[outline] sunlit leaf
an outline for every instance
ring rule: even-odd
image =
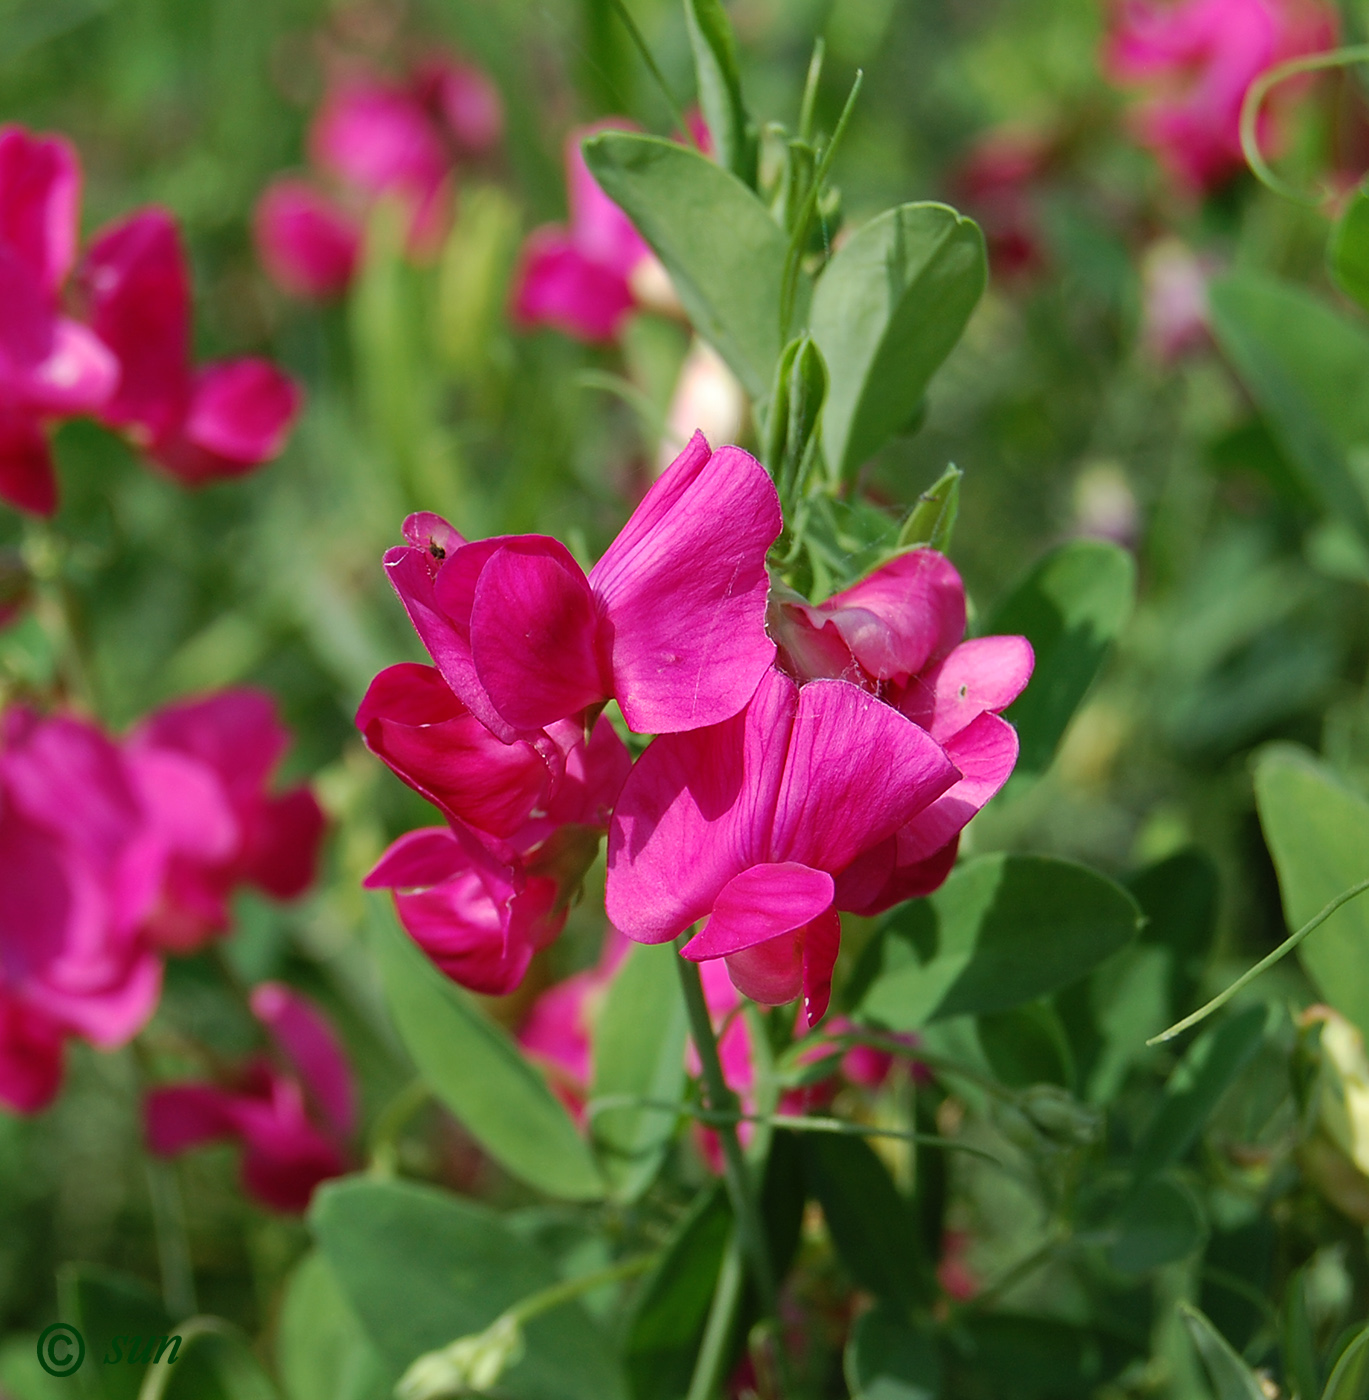
[[[864,225],[838,251],[821,276],[813,295],[810,329],[828,365],[830,389],[823,422],[824,450],[831,472],[847,478],[914,417],[929,380],[957,342],[986,282],[984,239],[977,225],[946,205],[916,202],[889,210]]]

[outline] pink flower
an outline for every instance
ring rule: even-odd
[[[840,878],[841,907],[870,915],[938,887],[954,864],[960,831],[1009,778],[1017,758],[1017,734],[998,714],[1022,691],[1031,675],[1034,657],[1026,638],[998,636],[962,641],[966,617],[963,585],[953,566],[938,552],[922,549],[899,555],[850,588],[817,606],[777,597],[771,608],[771,628],[781,645],[780,664],[799,680],[837,676],[876,694],[930,734],[959,772],[959,780],[884,842],[869,848]]]
[[[503,104],[497,88],[486,73],[475,66],[441,55],[430,57],[417,64],[410,81],[411,89],[443,131],[459,157],[478,157],[486,155],[499,146],[504,130]]]
[[[1290,58],[1331,48],[1336,43],[1337,25],[1334,11],[1308,0],[1122,0],[1103,63],[1114,83],[1143,88],[1148,94],[1135,112],[1137,138],[1154,152],[1177,183],[1196,191],[1212,189],[1244,166],[1239,137],[1239,113],[1248,87],[1263,71]],[[1260,134],[1261,145],[1274,134],[1270,120],[1264,120]]]
[[[147,920],[146,933],[160,947],[177,952],[189,951],[229,926],[229,898],[236,887],[248,884],[278,899],[296,898],[312,883],[325,817],[307,785],[272,794],[269,782],[289,743],[289,733],[278,719],[272,699],[263,692],[242,688],[167,706],[144,721],[127,740],[128,762],[151,825],[167,854],[166,871],[158,899]]]
[[[91,725],[71,717],[40,718],[25,710],[13,709],[3,716],[0,753],[0,1048],[0,1101],[26,1113],[43,1107],[59,1087],[63,1040],[75,1034],[104,1049],[122,1045],[141,1028],[156,1007],[162,968],[138,934],[155,897],[163,868],[162,849],[149,831],[132,776],[118,748]]]
[[[0,361],[0,498],[21,509],[51,515],[57,504],[57,490],[45,421],[98,410],[115,388],[119,370],[113,355],[85,326],[60,314],[60,296],[76,252],[80,175],[76,154],[62,138],[34,136],[18,126],[0,126]]]
[[[287,293],[306,298],[325,298],[342,293],[352,281],[360,257],[362,232],[356,219],[303,179],[284,177],[272,182],[259,199],[254,216],[254,234],[259,253],[269,274]]]
[[[278,1212],[303,1212],[319,1182],[348,1171],[346,1146],[355,1126],[354,1088],[345,1055],[331,1027],[307,1000],[280,983],[263,983],[250,996],[253,1012],[272,1037],[278,1056],[291,1067],[288,1073],[267,1057],[257,1057],[244,1066],[236,1081],[229,1086],[195,1083],[173,1085],[151,1091],[144,1105],[149,1149],[161,1156],[174,1156],[210,1141],[234,1138],[243,1145],[242,1175],[246,1191]]]
[[[775,652],[763,626],[768,584],[764,559],[781,526],[777,494],[763,468],[745,452],[728,446],[713,453],[698,433],[653,486],[587,578],[563,544],[542,535],[508,536],[468,544],[446,522],[431,516],[411,516],[404,527],[409,544],[385,555],[390,578],[443,677],[468,710],[503,740],[529,735],[614,697],[635,732],[672,732],[712,724],[734,715],[749,699]]]
[[[556,725],[558,743],[542,736],[559,761],[550,769],[530,744],[514,744],[506,751],[496,741],[457,749],[456,766],[443,763],[443,740],[456,731],[472,732],[468,717],[435,720],[425,735],[417,705],[403,712],[404,725],[395,718],[400,705],[388,705],[390,718],[381,721],[377,686],[395,687],[393,668],[377,679],[363,704],[368,740],[402,778],[431,800],[457,798],[462,811],[490,823],[484,830],[474,828],[441,801],[452,825],[412,831],[394,842],[364,881],[366,888],[391,888],[401,924],[443,973],[461,985],[488,995],[505,995],[519,986],[535,953],[555,939],[564,924],[569,903],[597,854],[601,834],[631,763],[626,749],[605,717],[598,718],[589,743]],[[461,800],[478,787],[482,762],[490,783],[483,805]],[[418,700],[442,703],[425,678]],[[464,767],[461,785],[449,781],[453,766]],[[535,789],[526,783],[529,775],[541,778]],[[426,667],[413,669],[441,683]],[[448,691],[449,705],[461,708]]]
[[[632,281],[653,255],[625,213],[601,190],[584,161],[580,143],[603,130],[634,130],[630,122],[614,119],[572,131],[564,147],[570,224],[543,226],[528,236],[514,283],[513,314],[524,327],[548,325],[584,342],[613,340],[638,301]]]
[[[627,951],[629,944],[612,925],[607,928],[598,964],[550,987],[534,1001],[517,1035],[523,1050],[546,1069],[553,1089],[582,1126],[592,1078],[591,1034],[602,1000]]]
[[[619,798],[610,828],[606,901],[609,918],[630,937],[643,942],[666,942],[706,915],[708,921],[682,951],[696,961],[725,957],[734,984],[753,1000],[780,1005],[803,993],[808,1023],[816,1023],[826,1009],[840,936],[837,907],[850,907],[838,883],[849,867],[873,848],[892,850],[893,836],[956,782],[960,775],[934,738],[888,705],[843,681],[815,681],[801,688],[779,671],[770,671],[743,713],[712,727],[658,737],[639,759]]]
[[[190,348],[190,286],[184,253],[174,221],[166,212],[149,208],[104,231],[88,249],[79,276],[94,331],[119,359],[119,387],[99,411],[102,421],[125,432],[157,462],[188,485],[243,474],[280,453],[300,406],[300,391],[292,381],[267,361],[256,359],[221,361],[193,369]]]

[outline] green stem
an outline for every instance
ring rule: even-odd
[[[729,1240],[718,1277],[700,1349],[697,1355],[686,1400],[715,1400],[725,1381],[731,1341],[742,1296],[744,1269],[738,1236],[734,1230]]]
[[[1053,1258],[1055,1254],[1070,1241],[1070,1233],[1067,1228],[1057,1226],[1040,1245],[1017,1263],[1011,1266],[987,1287],[966,1302],[957,1310],[962,1313],[980,1311],[999,1301],[1011,1289]]]
[[[1253,173],[1266,187],[1292,201],[1307,207],[1318,207],[1323,199],[1308,197],[1277,175],[1265,161],[1258,144],[1258,118],[1265,99],[1274,87],[1298,75],[1369,61],[1369,44],[1360,44],[1294,59],[1270,69],[1258,77],[1247,90],[1240,112],[1239,134],[1242,151]]]
[[[1158,1035],[1147,1040],[1146,1045],[1152,1046],[1169,1041],[1203,1020],[1226,1004],[1241,990],[1294,949],[1310,934],[1346,903],[1369,890],[1369,877],[1338,894],[1316,915],[1269,954],[1201,1008],[1173,1025]]]
[[[820,35],[815,41],[806,77],[805,86],[801,102],[798,129],[798,138],[806,142],[811,140],[812,128],[817,97],[825,55],[825,39]]]
[[[634,1256],[592,1272],[574,1277],[530,1295],[506,1311],[503,1316],[522,1326],[543,1314],[605,1286],[642,1274],[657,1263],[660,1255],[653,1253]]]
[[[238,1343],[242,1351],[229,1349],[223,1353],[223,1367],[229,1374],[223,1377],[230,1393],[260,1393],[260,1373],[250,1359],[250,1343],[245,1334],[234,1325],[214,1316],[193,1316],[179,1326],[180,1345],[176,1352],[187,1350],[201,1338],[214,1337]],[[177,1373],[172,1368],[173,1362],[165,1361],[148,1366],[142,1385],[138,1392],[138,1400],[161,1400]],[[235,1389],[234,1382],[240,1378],[242,1387],[241,1392]],[[177,1360],[185,1359],[178,1354]]]
[[[398,1175],[398,1139],[407,1123],[432,1094],[423,1078],[416,1078],[397,1093],[384,1107],[378,1118],[371,1138],[369,1171],[372,1176],[382,1179],[390,1179]]]
[[[759,1205],[734,1122],[723,1122],[716,1127],[724,1162],[724,1179],[733,1210],[740,1247],[756,1289],[763,1321],[778,1322],[778,1290]],[[692,1037],[699,1057],[709,1110],[728,1112],[735,1111],[736,1101],[726,1082],[697,964],[683,957],[676,959]],[[780,1365],[785,1368],[781,1346]],[[782,1390],[787,1393],[790,1387],[782,1383]]]
[[[184,1214],[184,1207],[174,1163],[150,1155],[145,1162],[164,1304],[172,1319],[181,1319],[196,1314],[197,1306],[192,1262]]]

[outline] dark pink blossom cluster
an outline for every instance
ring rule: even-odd
[[[1119,85],[1138,88],[1146,95],[1134,112],[1134,128],[1140,142],[1153,151],[1178,186],[1201,193],[1219,186],[1245,165],[1239,137],[1239,115],[1248,88],[1261,73],[1286,60],[1332,48],[1337,41],[1338,24],[1335,10],[1314,0],[1121,0],[1104,54],[1104,71]],[[1278,110],[1263,113],[1258,134],[1263,149],[1280,137]],[[1285,100],[1289,95],[1288,85],[1280,91]]]
[[[226,1083],[186,1082],[153,1089],[144,1104],[147,1144],[158,1155],[173,1156],[212,1141],[231,1140],[242,1144],[242,1181],[249,1195],[281,1212],[302,1213],[319,1182],[346,1173],[350,1164],[348,1145],[356,1126],[355,1089],[346,1056],[336,1034],[319,1011],[303,996],[282,984],[267,981],[252,989],[249,1006],[271,1041],[272,1054],[254,1056],[233,1069]]]
[[[720,960],[743,994],[774,1006],[802,997],[810,1026],[825,1014],[840,937],[839,910],[872,914],[937,887],[953,865],[961,829],[1007,779],[1017,758],[1017,735],[999,716],[1030,678],[1032,653],[1023,637],[964,638],[966,601],[959,577],[944,556],[924,548],[896,556],[856,585],[816,607],[771,583],[765,559],[782,526],[777,492],[761,465],[735,446],[713,451],[697,433],[588,574],[560,542],[533,534],[468,542],[437,516],[410,517],[404,545],[385,556],[389,575],[435,665],[392,667],[375,679],[357,718],[368,747],[445,815],[447,824],[401,837],[366,881],[393,890],[403,925],[446,974],[481,992],[511,992],[538,949],[554,937],[605,832],[608,838],[606,905],[609,923],[636,942],[667,942],[698,926],[682,955],[703,964]],[[629,731],[655,736],[635,762],[603,710],[614,701]]]
[[[40,716],[17,705],[0,715],[0,1103],[26,1113],[48,1104],[61,1082],[64,1042],[74,1035],[107,1050],[127,1042],[149,1019],[159,998],[164,954],[189,952],[229,927],[229,896],[241,885],[287,900],[311,884],[324,816],[307,787],[273,793],[270,780],[289,740],[267,695],[237,688],[199,700],[175,703],[155,713],[120,743],[75,715]]]
[[[136,212],[97,234],[78,261],[80,166],[75,152],[63,138],[0,126],[0,458],[0,499],[35,514],[51,514],[57,503],[57,487],[45,425],[63,418],[86,414],[119,431],[163,468],[187,484],[242,474],[279,454],[298,410],[301,392],[289,378],[264,359],[240,359],[195,366],[191,350],[191,294],[185,254],[173,217],[158,208]]]
[[[458,162],[488,154],[503,138],[503,110],[499,93],[487,75],[474,66],[443,56],[430,56],[396,82],[368,72],[351,72],[334,81],[312,123],[307,146],[315,174],[283,177],[274,181],[260,197],[255,216],[256,241],[264,266],[284,291],[305,298],[325,298],[344,292],[356,272],[367,211],[381,197],[398,200],[405,212],[409,250],[417,255],[434,250],[446,232],[453,198],[453,173]]]

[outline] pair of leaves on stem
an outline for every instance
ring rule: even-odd
[[[722,166],[670,141],[632,133],[604,132],[584,144],[586,163],[604,190],[624,209],[666,268],[694,328],[717,349],[755,401],[768,399],[782,350],[805,324],[825,363],[828,383],[822,430],[823,450],[833,476],[846,478],[915,417],[927,383],[958,340],[986,282],[984,242],[978,227],[947,206],[929,203],[901,205],[870,220],[832,258],[816,284],[801,273],[791,325],[781,325],[788,238],[753,190]]]

